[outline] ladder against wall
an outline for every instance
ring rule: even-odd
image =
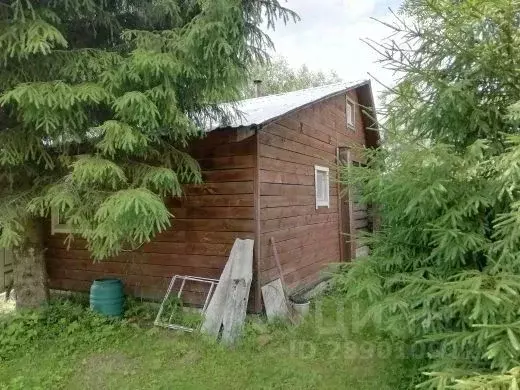
[[[341,248],[343,261],[350,261],[360,257],[366,256],[370,253],[370,249],[360,239],[365,233],[373,230],[374,220],[372,205],[363,204],[359,200],[359,194],[356,189],[343,186],[340,182],[339,187],[340,192],[341,230],[343,243]],[[348,147],[340,147],[338,151],[338,159],[341,164],[357,166],[364,166],[364,164],[354,160]]]
[[[11,251],[7,249],[0,248],[0,293],[4,292],[6,288],[10,284],[12,280],[13,264],[13,260]]]

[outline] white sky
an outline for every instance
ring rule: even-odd
[[[392,19],[388,8],[397,11],[402,0],[286,0],[280,0],[283,5],[297,12],[301,18],[301,22],[285,25],[279,23],[275,31],[268,31],[276,46],[276,54],[287,58],[290,64],[296,68],[306,63],[313,70],[335,70],[344,80],[348,81],[369,78],[368,72],[385,83],[392,83],[392,74],[382,68],[381,64],[375,63],[379,56],[371,48],[360,40],[364,38],[380,40],[389,35],[389,29],[380,23],[371,19],[371,17],[388,21]],[[374,93],[378,94],[381,89],[377,82],[373,81]]]

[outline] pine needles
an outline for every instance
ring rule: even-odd
[[[272,43],[259,26],[265,19],[271,27],[279,19],[285,22],[297,16],[274,0],[155,0],[151,1],[131,0],[94,1],[90,0],[58,0],[48,1],[14,0],[1,5],[0,15],[0,246],[18,246],[24,243],[26,222],[37,217],[49,217],[51,210],[59,210],[61,221],[73,228],[73,234],[85,238],[94,257],[99,260],[138,247],[171,224],[171,216],[164,202],[165,197],[182,195],[182,184],[201,182],[200,168],[187,151],[192,141],[204,135],[200,113],[221,119],[223,113],[216,108],[218,103],[238,99],[248,70],[254,62],[265,58],[266,50]]]
[[[387,145],[381,150],[368,152],[369,168],[348,167],[343,169],[343,181],[350,186],[359,188],[364,202],[378,205],[382,229],[367,238],[372,250],[370,257],[353,263],[337,276],[337,286],[351,298],[368,299],[372,304],[365,314],[365,321],[375,322],[382,331],[411,340],[422,346],[430,363],[418,388],[433,389],[517,389],[520,378],[520,321],[520,267],[520,148],[518,110],[520,77],[516,69],[520,58],[520,3],[507,1],[480,1],[464,2],[406,0],[401,14],[391,26],[394,34],[389,40],[374,46],[383,57],[382,62],[403,75],[396,87],[387,93]]]

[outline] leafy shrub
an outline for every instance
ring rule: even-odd
[[[145,301],[137,298],[127,297],[125,301],[125,305],[124,318],[130,322],[136,322],[142,325],[151,325],[155,319],[159,309],[159,305],[157,302]]]
[[[75,348],[83,343],[90,344],[102,344],[110,342],[118,338],[118,334],[125,324],[119,320],[99,315],[87,309],[82,305],[73,301],[59,298],[46,307],[36,311],[21,311],[6,315],[0,317],[0,361],[10,359],[21,354],[30,352],[36,341],[46,340],[58,342],[63,345],[63,354],[74,352]]]

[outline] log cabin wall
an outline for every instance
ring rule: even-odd
[[[345,238],[341,233],[341,202],[334,172],[339,147],[349,147],[354,160],[359,161],[356,157],[355,147],[366,145],[371,134],[367,133],[360,107],[356,106],[355,129],[346,128],[346,96],[341,95],[320,102],[286,115],[255,132],[249,129],[229,129],[213,131],[193,146],[192,154],[201,163],[205,184],[186,186],[186,195],[181,199],[171,199],[167,202],[173,214],[172,227],[138,250],[98,263],[93,263],[83,241],[77,237],[67,250],[64,234],[46,235],[47,265],[51,288],[87,292],[94,278],[117,277],[124,281],[127,293],[137,296],[152,298],[162,298],[172,275],[179,274],[218,278],[226,262],[235,238],[255,238],[254,280],[251,293],[250,310],[261,311],[260,285],[278,277],[269,238],[274,237],[287,282],[292,287],[311,285],[319,279],[321,271],[326,264],[340,261]],[[330,207],[316,209],[314,165],[330,167]],[[186,299],[190,303],[200,303],[205,290],[197,285],[188,285]],[[363,95],[359,89],[348,93],[349,99],[356,103]]]
[[[93,263],[83,241],[76,238],[68,251],[64,242],[65,234],[47,235],[47,264],[51,288],[64,290],[87,291],[94,279],[104,277],[117,277],[123,280],[127,293],[140,297],[158,298],[164,295],[170,279],[174,274],[193,275],[202,277],[219,278],[235,238],[255,238],[255,205],[254,196],[256,164],[256,140],[254,135],[242,140],[245,129],[232,130],[220,130],[209,133],[207,137],[194,145],[192,155],[197,158],[203,171],[204,184],[186,186],[186,197],[167,201],[173,215],[172,227],[135,252],[130,252],[99,263]],[[186,301],[190,303],[200,303],[204,290],[201,285],[187,285]]]
[[[346,95],[341,95],[315,104],[283,117],[261,129],[258,134],[259,146],[260,218],[260,259],[259,270],[261,283],[265,283],[277,278],[278,272],[269,240],[272,236],[275,240],[286,281],[291,288],[313,284],[319,280],[321,271],[328,263],[341,261],[341,247],[345,238],[340,232],[340,204],[335,169],[338,147],[351,147],[354,155],[356,147],[366,145],[365,127],[360,106],[355,106],[355,124],[354,129],[346,127]],[[314,165],[330,167],[330,208],[316,208]],[[352,102],[358,103],[357,91],[351,91],[347,95]]]

